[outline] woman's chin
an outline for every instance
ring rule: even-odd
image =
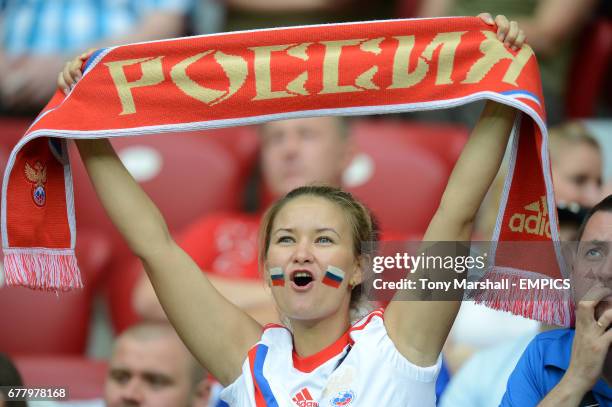
[[[289,310],[285,314],[289,319],[299,321],[318,321],[324,319],[330,315],[334,314],[337,310],[330,310],[325,305],[320,302],[312,302],[301,302],[298,304],[292,304]]]

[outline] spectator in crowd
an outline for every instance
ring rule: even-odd
[[[179,36],[185,32],[185,17],[195,0],[33,0],[29,1],[7,0],[0,10],[0,111],[18,111],[33,112],[41,108],[56,90],[56,77],[66,60],[85,49]]]
[[[260,336],[262,327],[222,297],[201,274],[201,270],[193,260],[173,242],[164,226],[157,228],[157,218],[163,226],[163,218],[123,167],[107,141],[89,142],[77,145],[99,192],[105,187],[109,187],[113,181],[125,181],[125,188],[120,189],[127,194],[113,194],[122,198],[115,207],[109,195],[100,193],[101,198],[115,223],[129,222],[138,229],[133,234],[124,233],[132,249],[142,260],[148,271],[154,270],[167,272],[162,282],[153,271],[149,274],[155,281],[155,287],[174,324],[186,329],[180,331],[190,345],[196,346],[200,358],[206,362],[224,385],[231,384],[240,373],[243,358],[240,353],[245,349],[251,349],[251,340]],[[456,203],[459,198],[460,205],[440,205],[447,210],[438,211],[426,235],[426,240],[458,240],[469,239],[473,217],[499,166],[514,117],[514,112],[506,106],[489,103],[483,113],[481,124],[477,126],[454,170],[444,197]],[[272,218],[278,209],[279,218],[284,215],[281,225],[290,222],[273,233],[298,234],[300,243],[296,250],[291,244],[298,240],[291,237],[275,237],[273,245],[284,253],[294,251],[293,258],[287,258],[295,269],[290,277],[293,287],[303,287],[314,282],[310,272],[295,268],[298,263],[315,261],[310,258],[309,246],[323,247],[334,240],[323,235],[329,228],[319,229],[320,218],[313,219],[311,215],[333,217],[322,222],[340,222],[342,241],[342,251],[337,251],[342,266],[355,273],[360,273],[360,260],[354,255],[360,252],[360,242],[372,236],[375,224],[371,219],[357,220],[352,224],[332,204],[307,196],[301,201],[289,201],[300,194],[320,193],[327,194],[339,194],[348,202],[353,199],[348,195],[331,187],[306,187],[293,190],[294,196],[289,196],[275,206],[266,218],[262,234],[265,245],[259,247],[261,263],[266,262],[266,266],[276,265],[277,259],[272,259],[273,250],[267,247],[270,243],[269,230],[273,227]],[[315,330],[328,337],[350,323],[349,309],[351,292],[360,282],[350,274],[345,282],[346,292],[342,293],[342,313],[323,311],[326,316],[315,316],[301,297],[296,296],[295,312],[304,312],[303,317],[285,309],[285,291],[275,291],[275,297],[286,315],[290,315],[294,340],[283,331],[283,339],[288,341],[289,347],[272,348],[262,344],[258,349],[255,364],[259,370],[260,355],[274,355],[291,364],[291,358],[287,359],[282,355],[290,355],[292,346],[304,346],[304,350],[296,349],[293,361],[301,355],[314,355],[324,345],[322,341],[306,330]],[[439,353],[458,307],[456,303],[439,305],[433,312],[407,312],[397,320],[411,337],[426,326],[429,330],[417,335],[425,351],[418,350],[421,346],[408,345],[405,352],[418,355],[419,363],[426,366],[439,359]],[[429,380],[419,373],[414,384],[407,375],[403,380],[393,382],[399,387],[389,394],[401,394],[405,401],[417,405],[420,398],[419,394],[423,388],[423,400],[433,401],[433,379],[438,372],[428,367],[433,374]],[[246,374],[235,387],[224,389],[226,400],[251,400],[253,394]],[[380,329],[396,332],[393,328],[396,314],[394,305],[407,309],[407,302],[392,301],[385,311],[385,325],[380,318]],[[352,354],[359,348],[362,353],[365,348],[356,345],[345,349],[353,349],[346,360],[342,353],[335,355],[344,361],[344,369],[349,361],[366,360]],[[402,370],[405,366],[400,366],[398,346],[391,344],[389,349],[393,356],[388,362]],[[510,24],[503,18],[498,29],[502,37]],[[344,230],[358,229],[362,236],[353,235],[352,242]],[[513,28],[511,38],[517,38],[517,45],[520,46],[522,35]],[[165,241],[180,254],[163,252]],[[314,162],[320,166],[328,163],[323,155]],[[319,204],[336,212],[318,212]],[[360,215],[368,211],[358,204],[354,206]],[[281,384],[285,378],[281,371],[275,370]],[[368,343],[376,348],[380,348],[380,339]],[[316,299],[311,304],[317,311],[321,303]],[[156,241],[164,242],[158,246],[150,239],[154,233]],[[151,231],[139,229],[141,225],[151,226]],[[412,373],[418,369],[415,365],[406,370]],[[327,255],[332,256],[336,255],[335,246]],[[375,392],[370,394],[373,400],[381,395]],[[337,343],[342,344],[347,336],[341,336]],[[158,239],[158,231],[164,232],[164,238]],[[184,296],[190,291],[199,292],[192,296]],[[277,386],[285,395],[289,395],[286,389]],[[225,349],[230,349],[226,355],[218,352]],[[474,157],[483,157],[487,159],[475,161]],[[301,236],[303,226],[308,235]],[[321,373],[323,379],[332,372]],[[244,364],[246,373],[249,366],[247,360]],[[289,170],[288,176],[293,179],[294,173]],[[316,290],[315,295],[328,295]],[[190,311],[190,316],[184,316],[183,311]],[[77,58],[70,66],[78,66]],[[334,323],[320,324],[328,319]],[[150,249],[151,257],[143,253]],[[380,369],[381,363],[375,363],[376,369]],[[142,220],[148,216],[155,221]],[[300,222],[293,227],[294,218]],[[300,332],[306,332],[305,336],[300,338]],[[131,195],[130,187],[134,189],[134,196]],[[286,212],[281,207],[287,203]],[[470,174],[468,170],[474,170],[475,174]],[[214,325],[214,329],[210,329],[210,322]],[[289,293],[288,300],[294,300]],[[104,156],[99,161],[94,158]],[[197,299],[201,305],[193,303]],[[409,326],[414,319],[414,327]],[[121,232],[128,230],[120,227]],[[460,215],[454,215],[456,209]],[[289,307],[295,306],[289,301]],[[416,302],[410,302],[411,308]],[[493,21],[489,15],[487,20]]]
[[[342,174],[351,159],[353,147],[346,119],[339,117],[319,117],[271,122],[259,127],[261,146],[261,169],[263,180],[273,199],[279,198],[298,186],[319,183],[340,187]],[[218,290],[237,305],[247,310],[258,320],[267,322],[277,319],[275,310],[258,272],[257,239],[261,213],[254,214],[238,213],[216,213],[207,215],[196,221],[177,239],[179,243],[209,277]],[[167,320],[145,272],[134,292],[135,309],[145,320]]]
[[[129,328],[118,337],[114,343],[104,390],[103,400],[91,400],[60,402],[52,404],[55,407],[121,407],[126,406],[159,407],[208,407],[211,387],[206,370],[198,363],[169,324],[142,323]]]
[[[578,234],[578,244],[575,249],[571,272],[574,300],[577,305],[575,328],[554,330],[539,334],[528,346],[509,379],[506,393],[500,406],[553,406],[557,407],[600,406],[612,406],[612,330],[608,329],[612,320],[612,264],[610,255],[612,236],[612,194],[590,210]]]
[[[6,386],[23,386],[23,381],[19,372],[14,364],[8,356],[0,352],[0,388]],[[4,388],[0,392],[0,407],[23,407],[27,406],[26,401],[15,401],[7,402],[7,395]]]
[[[361,0],[297,0],[289,1],[267,0],[226,0],[227,10],[226,30],[231,31],[264,28],[280,26],[290,26],[329,23],[347,21],[373,20],[390,17],[394,2],[387,0],[372,2]]]
[[[187,349],[172,327],[167,324],[142,324],[130,328],[116,339],[109,365],[109,372],[105,387],[105,400],[107,407],[117,407],[127,405],[152,406],[202,407],[207,406],[210,390],[207,374]]]
[[[589,133],[584,125],[578,121],[571,121],[550,130],[550,149],[553,179],[556,202],[565,206],[577,204],[582,207],[590,208],[598,202],[601,194],[603,163],[601,149],[596,139]]]
[[[452,15],[473,15],[483,8],[490,9],[493,15],[498,14],[505,14],[511,19],[516,21],[524,30],[527,42],[534,50],[538,58],[540,69],[548,119],[550,124],[559,124],[563,118],[563,108],[568,71],[574,47],[573,40],[591,16],[597,5],[597,0],[524,0],[520,1],[512,0],[428,0],[422,1],[417,15],[421,17],[432,17]]]

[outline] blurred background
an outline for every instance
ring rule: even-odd
[[[378,0],[81,0],[0,0],[0,162],[3,171],[10,151],[55,90],[57,76],[66,61],[89,48],[174,37],[283,26],[397,18],[474,15],[484,11],[518,20],[539,60],[551,136],[555,188],[564,219],[577,223],[581,212],[612,191],[612,76],[609,71],[612,52],[612,14],[609,0]],[[81,291],[59,295],[3,286],[0,273],[0,352],[10,356],[27,385],[71,385],[71,399],[102,399],[107,363],[115,336],[142,320],[162,319],[150,305],[142,269],[112,226],[95,197],[78,156],[72,150],[78,232],[77,254],[85,286]],[[243,127],[185,134],[170,138],[166,135],[119,139],[113,142],[125,165],[159,206],[176,238],[201,258],[204,271],[223,276],[224,269],[246,267],[231,278],[262,285],[252,271],[253,233],[262,210],[280,191],[267,179],[264,148],[273,148],[274,137],[257,128]],[[346,125],[351,141],[350,156],[340,175],[339,183],[364,201],[378,217],[385,233],[396,238],[419,239],[432,216],[449,175],[482,105],[444,111],[351,119]],[[537,323],[464,305],[445,352],[450,381],[472,355],[502,341],[532,335],[540,329]],[[497,206],[495,199],[489,199],[482,211],[476,238],[486,240],[490,238]],[[287,142],[293,133],[304,142],[310,131],[327,138],[326,129],[305,126],[281,131]],[[286,160],[308,159],[298,150],[284,150]],[[226,256],[244,258],[243,265],[222,265]]]

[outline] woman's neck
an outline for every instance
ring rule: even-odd
[[[328,317],[314,321],[291,320],[294,342],[294,349],[300,357],[307,357],[313,355],[331,345],[346,332],[350,325],[348,312],[337,312]]]

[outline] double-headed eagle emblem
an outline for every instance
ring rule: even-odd
[[[39,207],[45,206],[46,200],[46,196],[45,185],[47,181],[47,170],[46,165],[40,164],[42,163],[37,160],[33,166],[26,162],[24,172],[25,170],[25,175],[28,181],[33,184],[32,189],[32,197],[35,204]]]

